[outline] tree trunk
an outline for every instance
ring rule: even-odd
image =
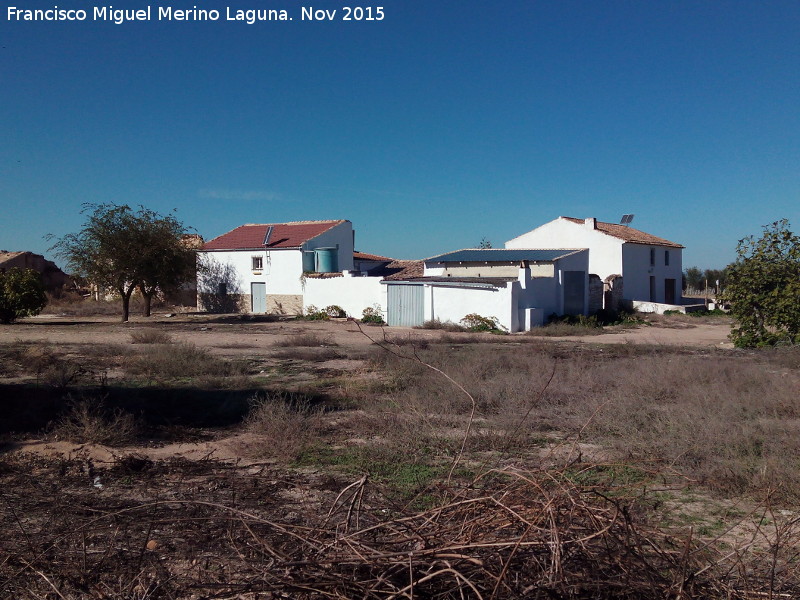
[[[122,318],[122,322],[127,322],[129,319],[130,299],[133,292],[136,286],[132,286],[126,290],[124,289],[120,290],[122,298],[122,305],[123,311]]]
[[[142,291],[142,294],[144,302],[144,317],[151,317],[151,303],[153,292],[147,293],[144,291]]]

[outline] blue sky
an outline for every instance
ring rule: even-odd
[[[437,1],[385,0],[383,21],[342,22],[343,2],[305,0],[154,1],[152,21],[117,24],[92,20],[91,11],[103,2],[71,0],[56,5],[90,12],[85,22],[19,22],[0,17],[0,249],[47,251],[46,233],[60,236],[80,229],[82,203],[118,202],[171,211],[208,240],[243,223],[342,218],[353,221],[359,250],[401,258],[419,258],[478,244],[484,236],[497,246],[560,215],[618,221],[622,213],[635,213],[634,227],[685,244],[684,265],[717,268],[734,259],[737,240],[780,218],[789,218],[796,233],[800,228],[800,2]],[[225,9],[285,8],[293,21],[249,24],[225,21]],[[157,6],[221,10],[217,22],[157,21]],[[302,6],[338,11],[331,22],[301,21]],[[12,3],[21,9],[52,8],[56,3],[22,0]],[[145,8],[148,0],[114,2],[114,8]]]

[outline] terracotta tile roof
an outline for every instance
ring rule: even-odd
[[[384,262],[389,262],[395,259],[382,256],[365,253],[357,251],[354,251],[353,258],[357,260],[366,260]]]
[[[664,246],[676,248],[684,248],[683,245],[652,235],[628,226],[598,221],[596,221],[596,230],[625,241],[633,243]],[[567,217],[559,217],[571,222],[582,225],[584,224],[584,219]]]
[[[384,280],[404,280],[412,278],[421,277],[424,275],[424,261],[420,260],[394,260],[380,269],[370,273],[376,275],[385,274]]]
[[[203,246],[202,250],[236,250],[274,248],[298,248],[305,242],[318,236],[337,225],[346,222],[343,220],[336,220],[332,221],[305,221],[271,224],[249,224],[238,227],[209,241]],[[268,243],[264,244],[266,233],[271,226],[273,228]]]

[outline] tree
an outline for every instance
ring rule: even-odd
[[[683,274],[684,283],[683,287],[684,291],[689,289],[694,290],[702,289],[703,283],[703,277],[702,272],[698,267],[694,266],[686,269]]]
[[[32,269],[25,269],[13,268],[8,271],[0,274],[0,323],[10,323],[21,317],[32,316],[40,313],[47,301],[41,276],[38,272]]]
[[[493,247],[491,241],[485,237],[483,237],[479,243],[478,249],[492,249]]]
[[[726,286],[721,299],[731,304],[731,314],[735,320],[731,333],[731,338],[737,347],[765,346],[783,342],[800,343],[800,237],[790,232],[788,220],[784,219],[765,226],[761,239],[750,236],[739,241],[737,248],[737,261],[728,267]]]
[[[151,299],[157,288],[175,287],[193,275],[194,251],[181,242],[186,231],[182,223],[172,216],[164,216],[143,207],[135,212],[127,205],[105,204],[86,204],[83,211],[88,214],[87,220],[80,232],[66,235],[52,247],[64,259],[71,270],[103,289],[114,289],[122,298],[122,322],[128,321],[131,295],[138,286],[145,300],[145,315],[149,316]]]
[[[171,215],[163,216],[142,207],[137,215],[142,222],[142,244],[140,281],[138,286],[144,300],[144,315],[150,317],[152,298],[157,291],[166,292],[173,290],[188,279],[194,278],[196,271],[196,256],[194,250],[183,241],[186,234],[184,225]]]

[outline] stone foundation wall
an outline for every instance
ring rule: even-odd
[[[267,294],[266,299],[267,309],[267,313],[271,314],[292,315],[299,315],[303,313],[303,296],[298,294]]]

